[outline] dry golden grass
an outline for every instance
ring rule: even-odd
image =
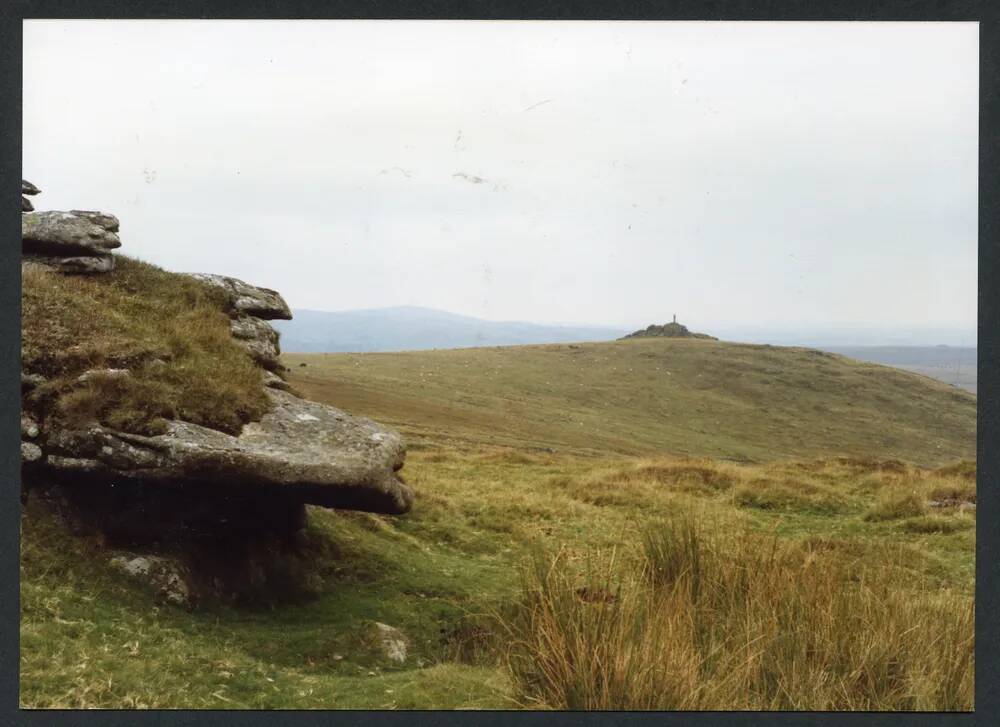
[[[402,518],[310,508],[308,569],[315,600],[268,610],[157,610],[150,595],[106,566],[107,553],[36,512],[23,520],[21,572],[21,700],[22,706],[335,708],[604,705],[824,709],[835,708],[971,709],[975,522],[968,508],[944,507],[919,518],[871,521],[864,516],[885,492],[916,490],[924,496],[973,480],[942,471],[831,459],[753,465],[667,458],[601,459],[485,448],[475,451],[444,449],[412,451],[405,469],[419,506]],[[408,664],[388,669],[363,647],[358,633],[373,618],[401,628],[412,641]],[[754,482],[762,489],[798,481],[804,495],[785,509],[750,508],[734,501],[734,493]],[[815,505],[836,492],[848,506],[834,512]],[[519,582],[518,568],[527,563],[527,592]],[[559,556],[530,558],[535,549]]]
[[[258,418],[268,408],[260,370],[245,351],[233,342],[219,291],[187,276],[171,273],[142,262],[119,256],[114,272],[97,276],[66,276],[35,267],[25,269],[22,276],[22,368],[45,375],[50,380],[30,395],[28,405],[47,398],[53,415],[73,424],[96,421],[114,428],[141,433],[161,432],[165,419],[179,418],[228,432],[238,432],[243,423]],[[80,384],[76,378],[89,369],[128,368],[130,376],[97,375]]]
[[[465,448],[484,444],[536,451],[543,448],[589,456],[609,454],[636,456],[671,455],[739,461],[764,461],[849,455],[859,462],[893,459],[932,467],[975,456],[976,398],[972,394],[916,374],[801,348],[748,345],[691,339],[649,338],[603,343],[561,344],[359,354],[283,354],[283,360],[291,367],[290,382],[307,397],[361,413],[401,429],[409,441],[423,446]]]
[[[807,543],[789,543],[743,531],[735,536],[727,529],[685,517],[650,523],[644,531],[642,556],[630,562],[615,552],[603,572],[583,571],[562,550],[550,558],[538,557],[523,572],[521,601],[503,621],[510,643],[506,660],[524,705],[559,709],[672,710],[906,710],[961,711],[972,709],[974,676],[973,600],[970,595],[931,589],[903,579],[891,559],[870,568],[854,568],[834,550]]]

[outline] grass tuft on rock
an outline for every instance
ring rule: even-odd
[[[230,433],[237,433],[245,422],[259,418],[268,408],[260,369],[231,338],[222,292],[193,279],[134,259],[118,256],[116,269],[108,274],[89,276],[66,276],[37,266],[22,267],[22,370],[41,374],[49,380],[27,397],[27,407],[45,398],[53,405],[45,407],[66,425],[82,425],[95,421],[112,428],[143,434],[161,434],[166,419],[180,419]],[[81,375],[90,370],[99,372],[80,381]]]

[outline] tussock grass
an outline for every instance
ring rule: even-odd
[[[968,460],[940,467],[936,470],[936,474],[943,476],[952,476],[967,480],[975,481],[977,471],[976,462]]]
[[[927,515],[906,520],[902,523],[902,527],[905,531],[913,533],[937,533],[946,534],[975,529],[975,521],[971,518],[961,518],[936,515]]]
[[[190,277],[172,273],[134,259],[118,256],[116,270],[99,276],[67,276],[36,267],[24,268],[22,276],[22,369],[42,374],[50,380],[28,397],[27,406],[48,399],[55,416],[73,425],[94,421],[119,429],[146,434],[161,433],[165,419],[178,418],[235,434],[245,422],[259,418],[268,409],[260,370],[245,351],[232,341],[221,292]],[[128,369],[129,375],[97,375],[80,384],[78,376],[90,369]]]
[[[958,618],[973,598],[975,519],[958,508],[935,508],[931,533],[913,518],[867,522],[864,514],[885,493],[915,490],[923,497],[956,479],[931,470],[873,471],[832,461],[741,464],[670,458],[612,459],[530,454],[531,463],[494,460],[489,445],[471,455],[464,450],[418,451],[408,457],[406,472],[420,505],[404,519],[310,508],[301,573],[288,572],[289,582],[310,596],[265,608],[202,606],[186,615],[155,606],[146,590],[105,567],[110,555],[34,512],[22,522],[22,701],[23,706],[296,707],[556,706],[569,693],[573,704],[664,705],[824,709],[844,706],[971,705],[961,645],[973,639],[972,621]],[[788,510],[738,507],[732,495],[751,481],[793,481],[842,495],[849,507],[838,513],[816,508],[806,499]],[[362,627],[373,619],[401,628],[413,642],[405,666],[385,665],[365,645]],[[832,594],[843,612],[833,624],[854,629],[839,663],[830,653],[840,634],[804,612],[823,604],[833,587],[884,600],[896,613],[851,595]],[[679,487],[673,475],[695,466],[709,472],[696,477],[731,481],[729,488]],[[877,685],[879,669],[896,674],[912,697]],[[553,640],[535,662],[526,658],[542,647],[527,637],[545,627]],[[526,598],[519,563],[526,566],[530,583],[549,585]],[[590,502],[603,487],[619,494],[619,504]],[[878,649],[900,648],[901,667]],[[663,683],[663,697],[652,693],[650,679]],[[815,639],[796,631],[818,628]]]
[[[704,459],[682,459],[651,458],[636,460],[629,465],[598,468],[579,480],[563,477],[553,478],[552,482],[560,486],[575,498],[587,503],[600,506],[640,506],[663,495],[682,493],[710,495],[728,490],[739,477],[738,469]]]
[[[517,610],[504,624],[511,642],[506,659],[519,695],[526,705],[563,709],[969,710],[973,706],[973,599],[949,592],[921,592],[905,586],[890,562],[875,572],[852,569],[832,551],[742,532],[738,537],[686,517],[649,525],[643,535],[642,557],[631,563],[613,558],[598,583],[567,561],[566,551],[534,559],[523,569],[521,599]],[[586,590],[610,594],[608,598],[581,600],[581,582]]]
[[[925,498],[915,491],[903,492],[891,491],[884,494],[876,504],[867,512],[865,519],[871,521],[892,520],[922,516],[927,512],[927,503]]]
[[[926,492],[929,499],[937,502],[960,503],[965,502],[975,504],[977,500],[975,479],[970,480],[963,478],[946,477],[938,480]]]
[[[733,493],[733,501],[737,506],[767,510],[792,510],[833,514],[845,511],[848,507],[845,495],[834,488],[801,479],[774,479],[767,477],[748,480]]]

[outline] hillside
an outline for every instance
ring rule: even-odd
[[[938,345],[936,346],[852,346],[848,347],[822,346],[821,349],[859,360],[887,365],[921,374],[967,390],[973,393],[977,392],[977,348],[956,346]]]
[[[293,320],[280,322],[275,326],[282,336],[281,342],[284,350],[304,352],[394,351],[500,345],[611,340],[622,335],[623,331],[615,328],[592,326],[566,326],[510,321],[491,321],[422,307],[402,306],[379,309],[330,312],[295,309]]]
[[[584,453],[638,455],[662,454],[757,460],[838,455],[890,457],[925,465],[975,457],[976,399],[971,394],[916,374],[807,349],[735,344],[705,340],[660,338],[598,343],[370,354],[284,354],[291,383],[306,396],[396,425],[412,443],[488,444]]]

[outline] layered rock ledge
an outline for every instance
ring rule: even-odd
[[[113,216],[98,212],[74,210],[69,212],[61,211],[29,212],[22,214],[22,254],[27,260],[47,265],[65,273],[103,273],[114,269],[114,260],[110,252],[122,245],[118,236],[119,220]]]
[[[411,509],[413,492],[395,476],[405,459],[405,446],[400,435],[368,419],[353,416],[329,406],[303,400],[285,391],[267,390],[274,408],[258,421],[246,425],[237,437],[183,421],[170,421],[165,435],[145,436],[112,430],[98,425],[76,430],[63,430],[48,433],[44,466],[55,473],[98,475],[124,484],[136,480],[168,486],[197,481],[202,488],[237,486],[248,492],[256,490],[272,495],[284,495],[304,503],[398,515]]]
[[[229,316],[232,339],[263,369],[261,385],[270,409],[234,435],[180,419],[162,420],[163,427],[143,434],[119,430],[86,418],[72,425],[55,414],[61,393],[134,375],[130,368],[144,363],[106,360],[101,368],[61,377],[61,384],[32,371],[22,371],[22,392],[27,410],[22,411],[22,479],[29,488],[48,489],[106,535],[129,543],[175,541],[192,537],[254,541],[266,534],[288,536],[305,526],[305,504],[399,515],[410,510],[414,495],[398,475],[406,454],[402,436],[376,422],[296,397],[281,377],[279,334],[267,321],[292,318],[290,307],[278,292],[222,275],[187,274],[223,292],[221,310]],[[118,218],[101,212],[74,210],[23,213],[22,218],[23,266],[46,265],[48,274],[114,271],[114,251],[121,246]]]
[[[246,315],[265,320],[289,320],[293,317],[290,308],[277,291],[252,285],[236,278],[214,274],[196,273],[189,273],[189,275],[205,283],[221,288],[227,293],[231,310],[236,315]]]

